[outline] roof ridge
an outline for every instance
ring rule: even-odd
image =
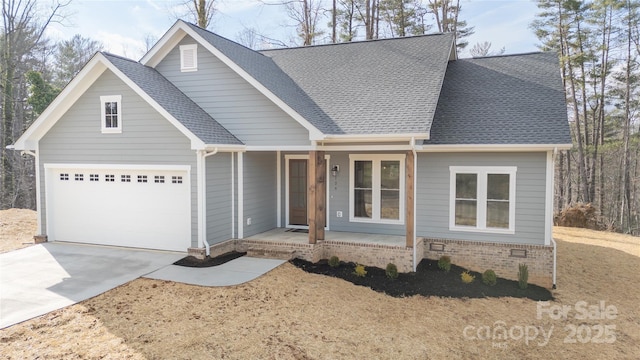
[[[415,35],[400,37],[369,39],[360,40],[345,42],[318,44],[302,46],[285,47],[279,48],[258,50],[259,53],[274,51],[285,50],[307,49],[310,48],[335,46],[346,45],[365,44],[377,42],[394,41],[412,39],[426,37],[430,37],[442,35],[451,35],[452,33],[437,32],[435,33]]]
[[[235,45],[251,51],[261,55],[260,51],[257,51],[237,42],[209,30],[187,21],[181,19],[177,21],[180,21],[193,28],[195,28],[195,30],[201,30],[219,38],[222,40],[226,41]]]
[[[463,58],[457,60],[477,60],[495,58],[509,57],[520,56],[534,55],[541,54],[548,54],[557,53],[554,51],[531,51],[533,52],[529,52],[510,54],[503,54],[484,56],[479,57]]]
[[[107,51],[97,51],[103,55],[116,58],[123,60],[129,61],[135,63],[141,64],[140,62],[123,56],[111,53]]]

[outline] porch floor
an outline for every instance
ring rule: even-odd
[[[349,232],[333,231],[325,231],[325,241],[337,241],[361,244],[373,244],[405,247],[405,236],[400,236],[376,234]],[[285,242],[295,243],[299,244],[304,243],[308,243],[308,233],[302,232],[298,230],[286,228],[274,228],[274,229],[245,238],[247,240],[262,241]]]

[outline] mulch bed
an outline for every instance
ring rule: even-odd
[[[188,267],[200,268],[216,266],[221,265],[225,263],[240,257],[246,255],[246,252],[239,252],[233,251],[212,258],[210,257],[205,257],[205,259],[199,259],[193,256],[188,256],[177,261],[173,265]]]
[[[343,279],[357,285],[365,286],[394,297],[405,297],[414,295],[462,298],[510,297],[527,298],[538,301],[554,300],[550,291],[540,286],[529,284],[527,288],[523,290],[518,287],[518,282],[498,277],[496,285],[490,286],[484,284],[480,273],[469,271],[476,279],[470,284],[463,283],[460,276],[466,269],[452,264],[449,273],[438,269],[437,260],[423,259],[419,264],[416,273],[400,273],[397,279],[390,279],[386,276],[385,269],[374,267],[365,267],[367,272],[365,277],[359,277],[354,274],[355,263],[340,262],[340,266],[333,268],[329,266],[327,260],[322,260],[316,264],[300,259],[292,259],[291,263],[306,272],[325,275]]]

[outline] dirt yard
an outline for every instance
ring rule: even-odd
[[[553,292],[557,300],[549,304],[513,298],[483,299],[458,299],[431,297],[394,298],[335,278],[309,274],[287,263],[251,283],[225,288],[207,288],[153,280],[139,279],[84,302],[0,331],[0,357],[8,359],[213,359],[329,359],[352,358],[411,359],[471,358],[494,359],[602,358],[635,359],[640,353],[640,272],[639,239],[584,230],[557,228],[555,234],[558,244],[558,289]],[[31,240],[34,222],[25,222],[23,213],[12,210],[0,214],[3,223],[22,222],[24,238],[14,240],[16,246]],[[15,225],[3,225],[0,229],[2,242],[12,237],[5,234],[6,229],[15,229]]]
[[[33,236],[35,235],[37,224],[35,212],[31,210],[23,209],[11,209],[7,210],[0,210],[0,253],[2,253],[30,246],[34,244]]]

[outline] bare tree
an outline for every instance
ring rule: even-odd
[[[181,0],[178,4],[186,9],[183,13],[178,12],[173,15],[177,18],[189,17],[195,24],[204,29],[208,28],[211,24],[212,18],[216,11],[215,5],[217,1],[213,0]]]
[[[504,47],[497,51],[490,51],[492,45],[491,42],[483,41],[485,42],[479,42],[474,45],[469,51],[471,56],[475,58],[476,57],[495,56],[504,54],[505,50]]]

